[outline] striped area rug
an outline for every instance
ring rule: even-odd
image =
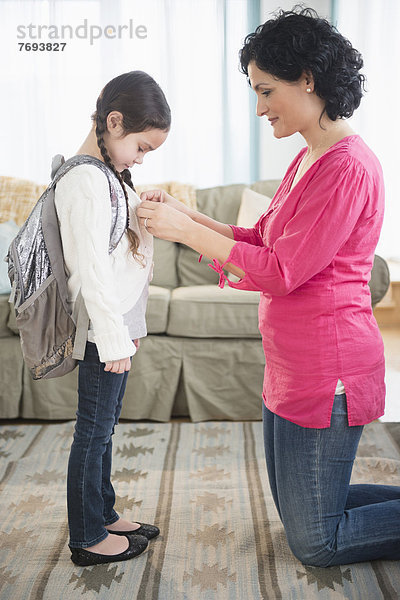
[[[325,569],[305,567],[291,555],[269,491],[263,451],[261,422],[155,423],[123,423],[118,426],[114,440],[113,479],[118,496],[117,510],[126,518],[159,524],[162,534],[150,543],[145,553],[131,561],[83,568],[75,566],[69,559],[65,485],[67,461],[74,423],[66,422],[61,424],[31,425],[3,425],[0,429],[0,506],[1,510],[0,565],[0,598],[6,600],[61,600],[110,598],[114,600],[203,600],[326,599],[388,600],[400,597],[400,566],[398,562],[380,561]],[[376,422],[366,427],[354,471],[354,482],[376,482],[400,484],[400,451],[384,424]]]

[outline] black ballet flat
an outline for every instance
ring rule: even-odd
[[[87,566],[128,560],[137,556],[143,552],[148,546],[148,540],[146,537],[138,535],[132,536],[126,535],[129,541],[129,546],[124,552],[114,555],[107,555],[91,552],[81,548],[70,548],[71,552],[71,559],[76,565],[83,566]]]
[[[114,531],[108,530],[111,534],[122,535],[137,536],[137,535],[146,537],[149,540],[156,537],[160,534],[160,529],[153,525],[137,522],[140,526],[138,529],[129,531]]]

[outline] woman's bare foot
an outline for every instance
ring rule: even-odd
[[[132,522],[120,518],[119,520],[110,525],[106,525],[106,529],[112,533],[114,531],[133,531],[137,529],[139,529],[140,525],[139,523]]]
[[[128,549],[129,545],[129,541],[127,537],[123,536],[114,535],[110,534],[103,540],[99,543],[85,549],[85,550],[99,554],[108,555],[116,555],[121,553]]]

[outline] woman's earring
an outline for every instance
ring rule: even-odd
[[[311,93],[312,89],[311,91],[311,88],[308,88],[306,89],[307,93]]]

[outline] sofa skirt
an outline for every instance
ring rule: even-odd
[[[261,340],[189,338],[176,338],[163,335],[150,335],[141,341],[141,347],[133,359],[120,418],[132,420],[151,420],[166,422],[173,416],[190,417],[192,421],[218,420],[256,420],[261,418],[262,386],[264,367],[264,359]],[[5,397],[14,396],[8,403],[9,409],[4,409],[10,417],[20,416],[24,418],[57,420],[74,419],[77,407],[77,385],[78,369],[60,378],[34,381],[20,363],[19,368],[21,384],[8,391]],[[18,338],[13,338],[13,342],[19,344]]]

